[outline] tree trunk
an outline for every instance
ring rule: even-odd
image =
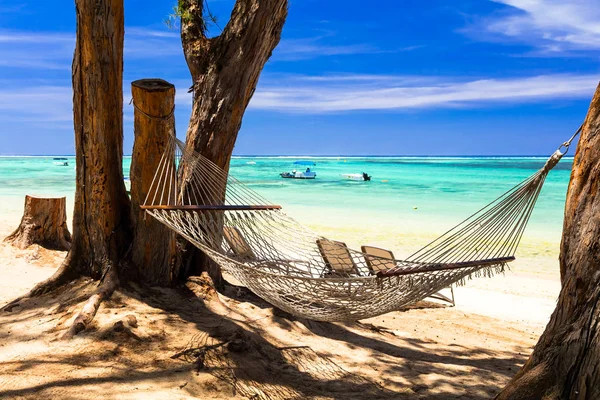
[[[134,108],[134,128],[135,138],[131,168],[131,213],[135,228],[131,256],[132,263],[137,267],[139,276],[147,283],[163,286],[170,286],[177,277],[178,262],[175,235],[170,229],[145,213],[139,206],[143,204],[169,140],[170,135],[175,135],[175,123],[173,114],[175,94],[175,87],[166,81],[158,79],[144,79],[132,82],[132,93]]]
[[[590,106],[582,131],[573,166],[567,197],[560,258],[562,288],[555,311],[528,361],[497,397],[499,399],[600,399],[600,202],[600,84]]]
[[[132,89],[136,107],[136,141],[131,175],[133,206],[129,200],[123,180],[122,164],[123,146],[122,108],[123,39],[124,35],[123,2],[119,0],[76,0],[77,28],[75,56],[73,62],[74,119],[76,154],[76,189],[72,246],[63,264],[50,279],[37,285],[26,297],[39,295],[82,275],[101,280],[100,286],[76,318],[70,333],[75,334],[85,329],[94,316],[101,302],[111,296],[119,281],[133,274],[139,281],[161,285],[172,284],[175,277],[188,277],[186,273],[179,273],[180,260],[174,260],[173,234],[148,218],[145,222],[138,208],[154,175],[157,156],[162,155],[167,131],[173,128],[172,120],[150,117],[168,115],[172,112],[173,92],[158,82],[143,84],[135,82]],[[202,0],[180,0],[198,13],[182,24],[182,38],[196,87],[195,101],[188,143],[222,167],[227,168],[244,111],[255,88],[260,71],[279,39],[286,13],[287,0],[237,0],[230,22],[219,38],[205,39],[203,25],[194,25],[195,18],[202,18]],[[187,272],[196,270],[190,267],[201,253],[190,251],[186,260]],[[220,270],[210,270],[217,287],[221,280]],[[204,52],[197,52],[189,47],[209,43]],[[8,311],[22,299],[17,299],[4,308]],[[199,29],[200,36],[189,35],[195,29]],[[133,264],[133,268],[125,269],[120,266]]]
[[[112,275],[129,248],[131,242],[130,205],[124,184],[122,168],[123,142],[122,111],[123,100],[122,85],[124,27],[123,0],[76,0],[77,29],[75,50],[72,68],[74,121],[76,160],[76,187],[71,248],[64,262],[52,277],[34,287],[26,297],[43,294],[82,275],[98,279],[108,274]],[[102,299],[108,297],[110,293],[103,291]]]
[[[130,243],[129,201],[124,183],[122,170],[123,142],[122,110],[123,104],[122,82],[124,26],[123,0],[76,0],[77,27],[75,55],[73,62],[74,120],[76,155],[76,190],[73,228],[72,267],[97,279],[101,277],[107,268],[116,268]]]
[[[66,223],[66,198],[45,198],[26,195],[25,200],[24,213],[19,227],[10,235],[4,240],[19,248],[23,249],[33,244],[38,244],[44,247],[55,250],[69,250],[71,241],[71,236]]]
[[[193,79],[194,100],[187,135],[186,146],[200,153],[227,171],[245,110],[255,90],[260,74],[272,51],[278,44],[287,14],[287,0],[237,0],[235,4],[229,21],[219,36],[208,39],[205,34],[205,20],[203,12],[203,0],[180,0],[184,16],[181,21],[181,36],[185,57]],[[210,276],[217,285],[222,281],[218,267],[211,263],[199,252],[188,248],[188,261],[197,257],[199,268],[189,268],[197,274],[203,270],[208,270]],[[184,175],[184,186],[187,181]]]

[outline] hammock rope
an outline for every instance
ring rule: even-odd
[[[512,261],[547,175],[566,152],[580,128],[571,139],[563,144],[538,171],[462,222],[405,259],[398,260],[351,250],[343,244],[318,235],[288,216],[278,205],[273,204],[174,137],[168,143],[142,207],[148,213],[196,246],[242,284],[270,303],[296,316],[323,321],[352,321],[382,314],[423,299],[452,284],[461,284],[471,276],[490,276],[504,271],[508,263]]]

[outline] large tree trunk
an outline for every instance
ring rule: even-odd
[[[496,398],[501,399],[600,399],[600,188],[600,84],[590,105],[574,160],[567,197],[560,258],[562,288],[556,308],[545,330],[528,361],[513,379]]]
[[[123,0],[76,0],[77,29],[75,50],[72,69],[74,122],[76,158],[76,186],[72,242],[71,248],[64,262],[51,278],[37,285],[27,296],[39,295],[82,275],[98,279],[117,276],[119,264],[128,250],[131,242],[130,203],[124,185],[122,167],[123,143],[122,108],[123,102],[122,83],[124,27]],[[101,287],[98,291],[100,300],[109,297],[115,286],[116,279],[107,279],[107,287]],[[89,321],[84,316],[78,320]]]
[[[26,195],[23,217],[19,226],[14,232],[4,240],[19,248],[23,249],[33,244],[38,244],[44,247],[55,250],[69,250],[71,245],[71,236],[66,223],[66,197],[54,198],[46,198]]]
[[[287,0],[236,0],[229,22],[218,37],[207,38],[205,34],[205,17],[203,13],[203,0],[179,0],[184,16],[181,22],[181,36],[185,57],[193,79],[194,100],[188,129],[186,146],[200,153],[227,171],[245,110],[255,90],[260,73],[280,39],[281,33],[287,14]],[[191,268],[190,272],[196,273],[206,269],[217,286],[221,279],[220,272],[214,264],[210,263],[198,251],[188,248],[188,262],[192,259],[198,259],[199,268]]]
[[[144,203],[168,143],[171,135],[175,135],[175,123],[173,114],[175,95],[175,86],[161,79],[143,79],[132,82],[132,93],[134,108],[134,127],[135,139],[130,173],[131,179],[131,194],[132,216],[135,229],[131,257],[132,262],[138,269],[138,275],[148,283],[163,286],[170,286],[177,277],[179,267],[175,235],[170,229],[155,219],[147,215],[139,206]]]
[[[121,0],[76,0],[77,22],[76,49],[73,63],[74,119],[76,150],[76,189],[72,246],[61,268],[48,280],[36,286],[26,297],[39,295],[82,275],[90,276],[103,282],[76,318],[69,335],[75,334],[84,329],[93,318],[101,302],[111,296],[120,280],[133,278],[150,284],[171,285],[176,278],[184,278],[191,272],[202,272],[189,265],[197,264],[207,269],[206,259],[196,262],[201,253],[195,250],[187,252],[185,273],[179,273],[180,262],[174,255],[173,234],[149,218],[144,219],[138,207],[154,175],[157,157],[162,154],[166,138],[165,132],[174,129],[172,120],[149,118],[154,115],[163,116],[172,112],[173,94],[170,89],[154,85],[154,89],[138,84],[133,85],[136,109],[136,142],[131,173],[133,206],[127,196],[122,173],[122,101],[123,41],[124,35],[123,4]],[[198,150],[222,167],[227,168],[244,111],[256,86],[260,71],[278,41],[286,14],[287,0],[238,0],[223,34],[211,40],[204,36],[202,17],[202,0],[180,0],[181,4],[188,7],[190,18],[182,22],[182,39],[196,88],[188,142],[191,148]],[[220,270],[213,268],[211,272],[217,286],[221,280]],[[17,299],[5,307],[8,312],[22,299]],[[160,91],[168,97],[155,97]],[[124,264],[133,268],[120,268]]]
[[[123,141],[122,108],[123,104],[122,82],[124,27],[123,0],[76,0],[77,25],[76,48],[73,62],[74,120],[76,155],[76,190],[73,223],[73,241],[71,265],[80,272],[99,279],[107,268],[116,268],[130,243],[129,199],[127,195],[122,173]]]

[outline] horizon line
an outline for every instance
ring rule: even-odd
[[[364,155],[356,154],[352,155],[342,154],[331,154],[311,155],[307,154],[301,155],[278,154],[248,155],[243,155],[233,154],[231,158],[307,158],[357,158],[429,158],[427,157],[446,158],[460,157],[467,158],[507,158],[514,157],[533,158],[550,157],[552,154],[528,154],[526,155],[512,154],[482,155],[474,154],[437,155],[389,155]],[[76,154],[0,154],[0,157],[11,158],[16,158],[20,157],[24,158],[61,157],[76,157]],[[122,156],[125,157],[132,157],[131,153]],[[570,158],[574,156],[565,154],[564,157]]]

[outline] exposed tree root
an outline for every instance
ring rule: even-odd
[[[28,293],[27,297],[35,297],[43,295],[55,290],[60,287],[76,279],[77,277],[72,268],[69,264],[71,263],[71,258],[69,254],[65,260],[58,269],[51,277],[44,281],[38,284]]]
[[[110,266],[104,278],[95,294],[91,296],[75,319],[71,327],[64,337],[66,339],[71,338],[86,329],[87,326],[92,322],[101,303],[111,297],[117,287],[119,282],[116,268]]]
[[[207,272],[202,272],[201,276],[190,276],[186,282],[186,286],[198,297],[206,301],[219,300],[218,292],[212,279]]]
[[[11,312],[13,308],[17,307],[22,301],[33,297],[37,297],[48,293],[76,279],[76,277],[70,265],[72,258],[72,252],[69,252],[66,258],[54,274],[49,278],[39,283],[26,294],[17,298],[1,308],[0,311]]]
[[[133,314],[129,314],[124,317],[114,322],[112,322],[100,328],[98,336],[101,339],[107,339],[114,338],[115,335],[119,335],[128,337],[138,342],[141,342],[145,340],[145,337],[139,335],[134,331],[138,326],[137,318]]]

